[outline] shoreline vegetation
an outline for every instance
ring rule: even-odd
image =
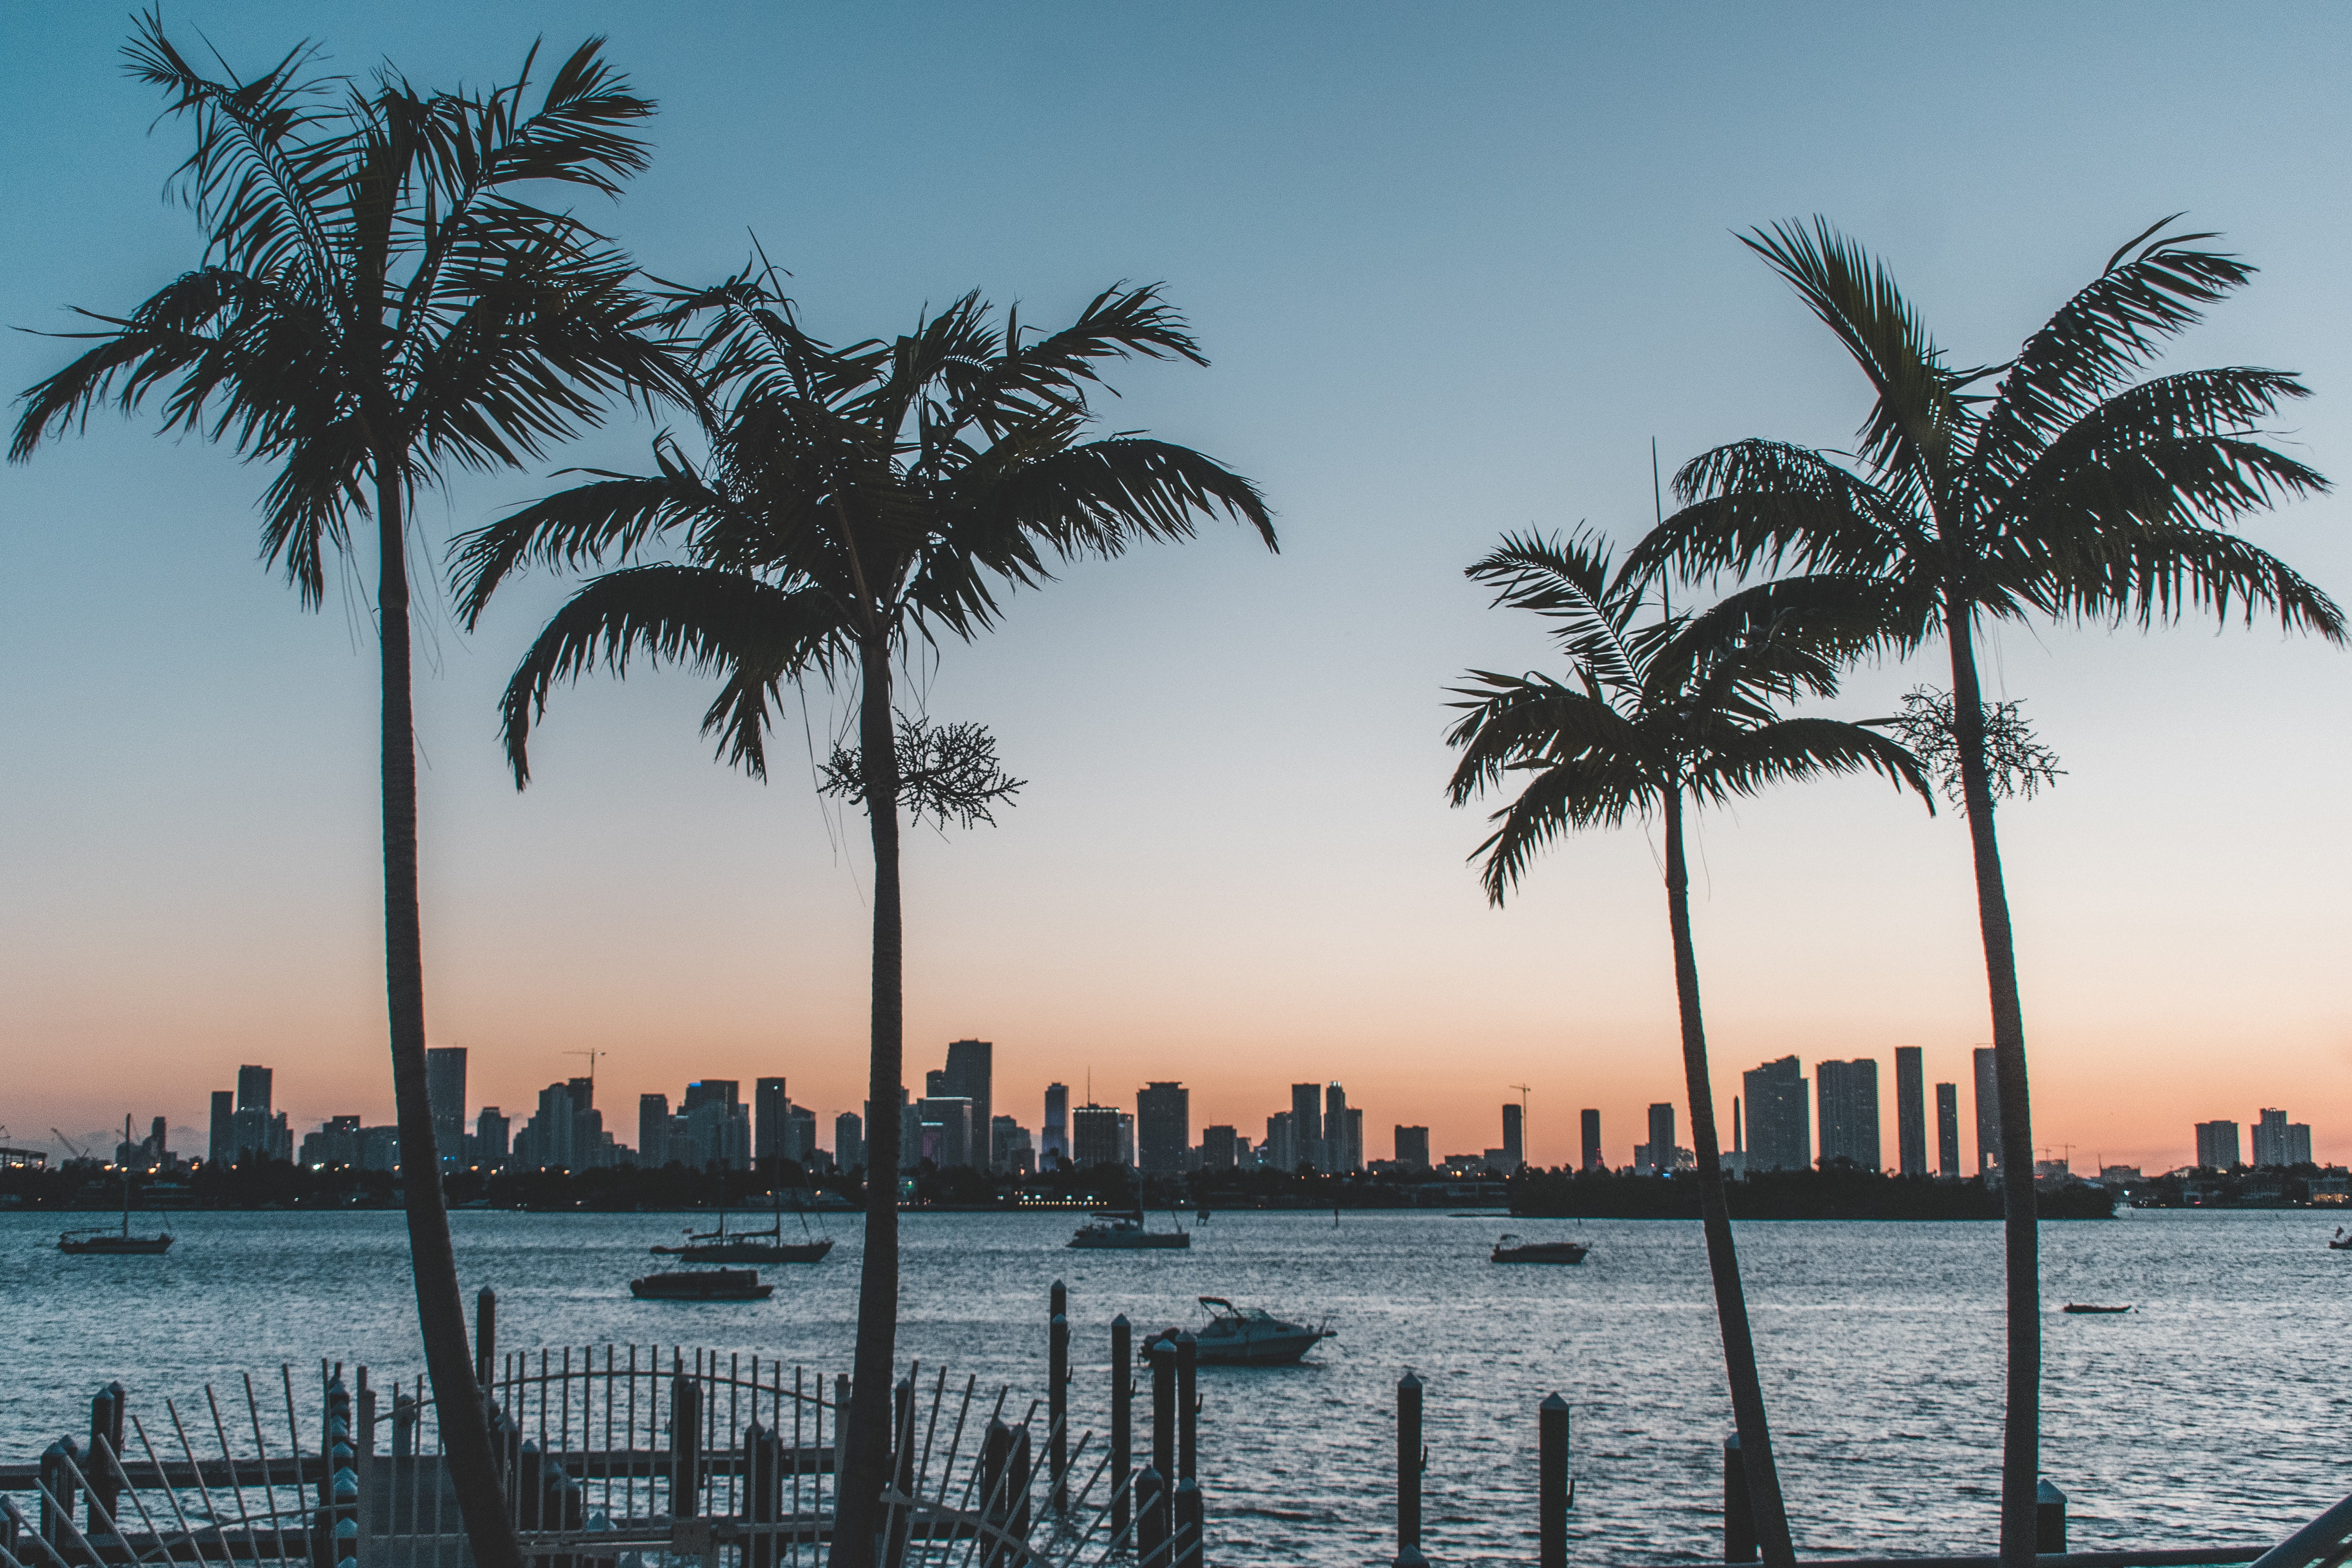
[[[1624,1172],[1524,1168],[1511,1177],[1387,1171],[1341,1176],[1258,1170],[1139,1177],[1114,1166],[1018,1176],[925,1167],[901,1180],[901,1213],[1075,1212],[1101,1208],[1195,1211],[1474,1210],[1527,1219],[1698,1219],[1698,1185],[1688,1172],[1668,1178]],[[721,1208],[766,1211],[781,1192],[784,1206],[840,1215],[865,1205],[863,1172],[811,1173],[788,1162],[774,1169],[719,1172],[625,1165],[597,1170],[455,1171],[443,1182],[444,1201],[452,1208],[540,1213],[709,1213]],[[1834,1168],[1753,1173],[1724,1184],[1734,1220],[1990,1221],[2002,1216],[2003,1193],[1999,1184]],[[405,1196],[398,1173],[248,1161],[236,1166],[133,1175],[134,1206],[146,1211],[327,1211],[399,1207]],[[2146,1178],[2125,1188],[2074,1181],[2041,1184],[2036,1196],[2041,1218],[2109,1219],[2121,1208],[2344,1208],[2344,1172],[2304,1168],[2181,1172]],[[121,1175],[110,1167],[78,1163],[54,1170],[0,1170],[0,1214],[112,1209],[121,1202]]]

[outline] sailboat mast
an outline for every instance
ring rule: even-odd
[[[126,1239],[129,1236],[129,1219],[131,1205],[131,1176],[128,1154],[122,1156],[123,1193],[122,1233]],[[132,1122],[132,1117],[126,1111],[124,1141],[126,1146],[130,1145]]]

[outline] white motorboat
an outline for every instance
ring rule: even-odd
[[[1197,1358],[1202,1364],[1271,1365],[1296,1363],[1311,1347],[1338,1332],[1326,1324],[1311,1327],[1276,1318],[1260,1308],[1240,1308],[1223,1297],[1202,1296],[1196,1299],[1210,1314],[1208,1324],[1194,1332]]]
[[[1191,1235],[1181,1229],[1159,1233],[1147,1229],[1139,1209],[1132,1215],[1119,1215],[1097,1220],[1080,1227],[1066,1245],[1070,1248],[1095,1249],[1190,1249]]]

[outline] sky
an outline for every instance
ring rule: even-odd
[[[582,206],[663,278],[722,277],[760,240],[821,334],[887,335],[971,288],[1047,323],[1117,280],[1162,281],[1213,363],[1121,367],[1104,422],[1202,448],[1260,483],[1277,512],[1278,555],[1226,524],[1015,596],[1001,628],[915,672],[910,702],[991,727],[1025,790],[995,827],[908,840],[908,1079],[967,1035],[995,1041],[996,1103],[1034,1127],[1047,1080],[1122,1104],[1149,1079],[1188,1082],[1194,1121],[1259,1133],[1294,1081],[1343,1080],[1380,1157],[1392,1123],[1428,1125],[1435,1153],[1496,1144],[1498,1106],[1528,1084],[1530,1157],[1572,1159],[1579,1108],[1601,1109],[1610,1159],[1629,1161],[1646,1104],[1684,1095],[1655,838],[1636,826],[1559,844],[1497,910],[1468,866],[1481,815],[1446,805],[1445,688],[1466,669],[1546,667],[1530,619],[1491,608],[1461,571],[1506,530],[1595,528],[1629,545],[1652,518],[1651,468],[1750,435],[1843,447],[1865,411],[1860,374],[1736,234],[1821,213],[1882,254],[1957,362],[1998,362],[2133,234],[2177,211],[2263,269],[2167,362],[2286,367],[2314,388],[2275,437],[2326,474],[2352,477],[2347,11],[2276,4],[2230,22],[2199,6],[930,5],[187,3],[165,20],[251,69],[310,36],[344,72],[391,60],[419,84],[484,83],[593,32],[659,110],[653,163],[618,203]],[[341,1112],[387,1121],[373,658],[358,569],[311,615],[256,559],[258,470],[195,438],[157,439],[153,419],[104,416],[0,477],[0,1117],[16,1143],[159,1114],[192,1130],[240,1062],[267,1063],[298,1129]],[[474,1100],[517,1110],[597,1052],[598,1101],[627,1139],[638,1092],[781,1073],[824,1126],[864,1099],[868,876],[861,825],[817,801],[803,754],[839,731],[850,694],[819,689],[788,717],[768,784],[723,768],[697,732],[704,683],[646,671],[558,692],[518,795],[497,749],[494,697],[569,582],[543,574],[515,584],[469,636],[425,592],[418,675],[429,1035],[470,1051]],[[2352,1160],[2352,1008],[2344,988],[2347,654],[2311,640],[2207,623],[2155,631],[2009,626],[1990,641],[1986,678],[2063,757],[2059,787],[2000,816],[2022,977],[2039,1143],[2075,1163],[2186,1163],[2195,1121],[2285,1107],[2326,1159]],[[1968,1050],[1990,1038],[1963,825],[1868,781],[1785,789],[1702,820],[1695,920],[1717,1097],[1766,1058],[1876,1058],[1891,1162],[1893,1048],[1914,1044],[1969,1108]],[[198,258],[190,216],[159,198],[187,142],[115,58],[129,20],[100,6],[1,11],[0,323],[70,331],[69,306],[124,311]],[[461,478],[421,506],[415,560],[428,584],[447,537],[561,484],[555,467],[641,465],[656,426],[624,416],[533,471]],[[2244,530],[2340,599],[2352,595],[2352,542],[2340,494],[2285,508]],[[1938,648],[1913,665],[1858,669],[1829,712],[1871,718],[1945,671]],[[72,344],[0,334],[0,384],[16,392],[65,362]]]

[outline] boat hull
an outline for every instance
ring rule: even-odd
[[[1065,1244],[1070,1248],[1116,1250],[1189,1250],[1191,1239],[1190,1233],[1134,1233],[1090,1234],[1083,1231]]]
[[[835,1243],[829,1238],[803,1244],[779,1244],[761,1242],[739,1242],[677,1247],[656,1246],[651,1249],[655,1255],[677,1258],[688,1263],[731,1264],[782,1263],[805,1264],[822,1260],[831,1250]]]
[[[68,1255],[152,1256],[166,1253],[175,1238],[168,1235],[152,1237],[125,1237],[115,1234],[83,1237],[61,1237],[58,1246],[60,1251]]]
[[[1517,1247],[1497,1247],[1492,1251],[1491,1261],[1501,1264],[1572,1265],[1580,1263],[1589,1253],[1589,1247],[1576,1243],[1540,1243]]]
[[[721,1269],[706,1272],[665,1272],[635,1279],[630,1283],[631,1294],[640,1300],[705,1301],[762,1300],[772,1295],[775,1286],[759,1282],[755,1271]]]
[[[1259,1335],[1195,1337],[1196,1355],[1199,1363],[1215,1365],[1277,1365],[1296,1363],[1326,1335],[1308,1330]]]

